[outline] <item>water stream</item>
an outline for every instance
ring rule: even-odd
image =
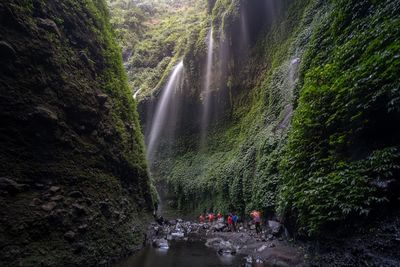
[[[208,43],[207,45],[208,49],[207,53],[206,70],[205,80],[203,89],[202,94],[203,102],[203,106],[201,124],[201,146],[203,146],[205,142],[205,139],[210,119],[211,99],[211,94],[210,89],[212,78],[213,56],[214,47],[213,28],[211,28],[208,37]]]
[[[152,157],[153,157],[159,143],[159,139],[162,131],[167,122],[167,121],[171,121],[172,117],[171,110],[174,96],[174,92],[176,91],[180,84],[184,67],[183,65],[183,61],[180,61],[175,67],[168,81],[166,86],[163,90],[158,104],[157,105],[156,111],[152,121],[150,134],[149,135],[147,145],[147,157],[150,163],[152,162]]]
[[[239,255],[235,256],[221,256],[213,249],[205,246],[204,242],[197,240],[191,241],[176,241],[171,243],[170,249],[161,249],[148,246],[137,254],[134,255],[114,266],[115,267],[173,267],[209,267],[232,266],[244,266],[243,256]]]

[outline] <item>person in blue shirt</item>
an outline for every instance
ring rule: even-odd
[[[233,224],[233,228],[236,233],[237,227],[238,215],[237,217],[236,213],[233,213],[232,220]]]

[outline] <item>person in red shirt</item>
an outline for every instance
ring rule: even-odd
[[[223,216],[220,211],[217,216],[217,218],[218,220],[224,217]]]
[[[232,216],[233,215],[229,214],[227,219],[228,225],[229,228],[232,233],[233,231],[233,221]]]
[[[205,221],[205,217],[202,213],[199,217],[199,223],[204,223]]]
[[[215,217],[213,213],[209,213],[208,218],[209,223],[212,223],[214,221]]]

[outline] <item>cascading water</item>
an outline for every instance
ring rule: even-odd
[[[136,90],[133,96],[134,99],[136,99],[138,95],[141,91],[141,89],[137,89],[139,90]]]
[[[174,94],[180,84],[184,67],[183,64],[183,60],[175,66],[165,88],[163,89],[162,94],[157,106],[155,114],[152,121],[151,128],[148,138],[147,147],[147,157],[151,165],[154,154],[159,144],[159,139],[164,128],[168,120],[174,119],[169,114],[172,107]]]
[[[212,78],[213,55],[214,48],[213,29],[211,27],[208,37],[208,46],[206,66],[206,72],[204,85],[202,93],[203,102],[203,106],[201,124],[201,146],[203,146],[205,142],[205,139],[210,119],[211,99],[211,94],[210,90]]]
[[[248,28],[248,23],[246,14],[243,10],[241,13],[240,23],[241,27],[241,35],[240,33],[241,41],[241,49],[245,51],[243,52],[247,52],[248,47],[250,40]]]

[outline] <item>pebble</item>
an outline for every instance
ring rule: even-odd
[[[67,239],[69,241],[73,241],[75,239],[76,233],[72,231],[69,231],[64,234],[65,239]]]
[[[64,197],[61,195],[57,195],[55,196],[50,198],[50,200],[55,201],[59,201],[63,200]]]
[[[51,186],[49,190],[54,193],[58,192],[60,189],[60,187],[56,186]]]
[[[53,202],[49,202],[43,205],[42,206],[41,208],[46,211],[50,211],[54,209],[57,205],[57,203],[52,201]]]

